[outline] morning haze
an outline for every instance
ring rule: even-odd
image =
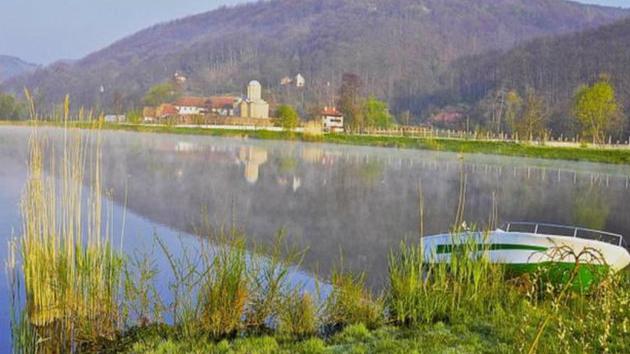
[[[626,1],[504,0],[253,0],[216,0],[0,0],[0,54],[12,54],[43,65],[31,64],[11,55],[0,55],[0,283],[0,353],[480,353],[630,353],[630,219],[630,9]]]

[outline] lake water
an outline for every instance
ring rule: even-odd
[[[188,136],[141,134],[122,132],[102,132],[104,187],[109,191],[115,204],[114,225],[122,232],[122,216],[126,210],[124,248],[126,252],[142,251],[153,252],[153,234],[157,233],[177,253],[181,245],[194,240],[195,231],[205,222],[228,226],[234,223],[245,230],[252,242],[263,244],[271,242],[278,230],[284,229],[291,245],[309,251],[301,268],[305,280],[312,271],[325,275],[343,257],[344,268],[367,272],[370,286],[377,288],[385,284],[388,251],[404,240],[417,237],[419,226],[419,188],[423,194],[424,228],[426,234],[447,232],[454,222],[460,196],[460,187],[465,179],[465,218],[469,224],[486,225],[496,204],[500,221],[534,221],[584,226],[630,235],[630,167],[560,161],[405,150]],[[12,234],[19,235],[20,221],[18,206],[26,175],[27,142],[30,128],[0,127],[0,255],[3,267],[7,251],[6,245]],[[0,288],[0,352],[9,350],[8,315],[8,289],[3,272]],[[53,141],[61,138],[61,130],[47,129]],[[159,258],[158,265],[166,268],[165,260]]]

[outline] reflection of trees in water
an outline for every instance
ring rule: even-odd
[[[608,217],[610,213],[610,201],[607,195],[603,194],[592,185],[590,186],[583,186],[577,191],[573,208],[574,220],[579,221],[580,225],[584,227],[601,230],[605,230],[607,225]]]
[[[367,186],[373,186],[378,183],[380,183],[382,180],[384,169],[384,163],[376,159],[372,159],[368,158],[366,162],[359,164],[359,169],[358,173],[363,183]]]

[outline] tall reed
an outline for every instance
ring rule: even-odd
[[[64,129],[59,162],[56,156],[57,152],[35,124],[29,142],[28,177],[22,198],[21,209],[23,224],[20,246],[27,318],[40,337],[47,338],[44,345],[52,351],[70,351],[85,342],[90,342],[99,337],[114,337],[119,326],[118,299],[121,279],[122,257],[112,245],[109,224],[103,222],[104,216],[100,167],[101,155],[99,142],[76,130]],[[65,120],[69,113],[69,98],[64,103]],[[87,197],[84,192],[86,188],[90,191]]]
[[[452,252],[447,260],[438,261],[431,255],[426,255],[421,240],[418,245],[402,243],[398,252],[389,253],[389,278],[390,284],[388,304],[393,320],[397,323],[407,325],[419,323],[432,323],[436,321],[450,321],[473,312],[481,313],[488,310],[506,298],[505,290],[509,290],[504,284],[504,268],[500,265],[491,263],[487,256],[487,249],[480,250],[475,239],[471,237],[462,242],[457,235],[463,235],[461,230],[453,230]],[[478,233],[483,240],[483,233]]]

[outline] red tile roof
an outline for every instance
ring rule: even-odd
[[[175,106],[186,107],[205,107],[207,99],[202,97],[180,97],[174,104]]]
[[[322,115],[329,116],[342,117],[343,115],[343,114],[333,107],[325,107],[322,111]]]
[[[212,96],[214,97],[210,97],[207,101],[209,107],[213,109],[222,109],[226,107],[232,107],[236,101],[236,97],[228,96]]]
[[[178,114],[178,111],[173,104],[162,104],[157,108],[156,112],[159,117],[163,117],[174,116]]]
[[[439,113],[435,115],[431,118],[431,121],[435,123],[455,123],[459,122],[464,118],[464,114],[462,112],[452,111],[445,111]]]

